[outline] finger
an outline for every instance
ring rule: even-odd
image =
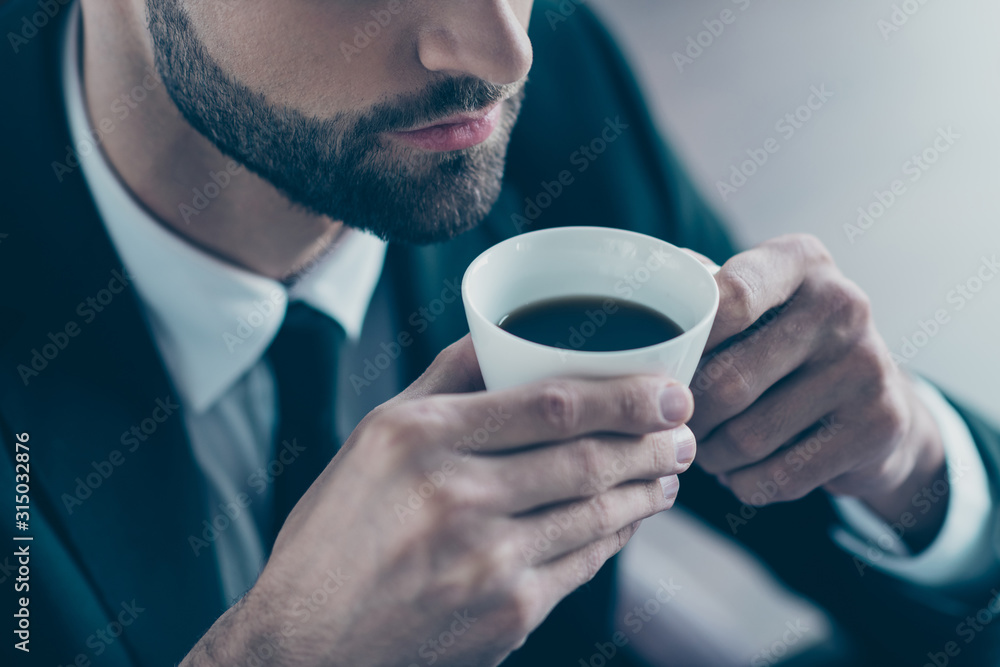
[[[749,335],[740,338],[703,361],[691,386],[696,397],[696,408],[690,426],[698,438],[702,437],[726,420],[744,411],[774,385],[797,369],[813,356],[823,341],[822,336],[802,335],[815,329],[815,313],[803,305],[793,304],[781,312],[763,318],[749,330]]]
[[[398,397],[403,400],[411,400],[435,394],[447,394],[473,392],[485,389],[484,383],[470,335],[466,335],[440,352],[428,369]]]
[[[566,501],[589,497],[628,481],[654,480],[686,471],[695,457],[695,438],[686,426],[674,429],[640,436],[601,435],[576,439],[557,446],[538,448],[507,456],[480,458],[489,471],[489,478],[495,481],[503,498],[501,510],[516,514]]]
[[[810,431],[788,448],[779,451],[758,464],[724,475],[720,479],[745,505],[758,506],[797,500],[853,469],[866,465],[880,454],[879,448],[872,448],[872,441],[860,426],[865,420],[847,423],[839,413],[829,417],[815,429]]]
[[[589,544],[611,536],[633,523],[670,508],[675,501],[679,484],[676,475],[662,480],[627,483],[585,500],[522,516],[518,521],[523,540],[522,553],[529,566],[555,560],[564,555],[582,548]]]
[[[599,380],[550,380],[501,391],[431,397],[423,401],[412,402],[399,406],[392,417],[401,434],[422,432],[439,440],[456,443],[456,448],[480,454],[502,452],[539,443],[555,446],[558,442],[590,433],[603,432],[639,435],[677,427],[689,419],[693,410],[693,400],[689,390],[672,379],[655,376],[632,376],[623,378]]]
[[[698,465],[709,474],[725,473],[760,462],[813,426],[822,418],[850,399],[858,388],[849,368],[841,365],[831,365],[821,369],[805,368],[773,387],[745,411],[724,422],[699,442]]]
[[[537,588],[545,592],[546,597],[560,600],[581,586],[592,580],[608,560],[619,552],[628,542],[638,529],[641,522],[635,522],[612,535],[589,544],[578,550],[528,571],[534,574]]]
[[[817,263],[832,264],[830,256],[818,239],[807,235],[787,235],[766,242],[729,260],[716,276],[720,292],[720,304],[706,348],[710,350],[749,327],[767,311],[788,301],[804,281],[808,270]]]

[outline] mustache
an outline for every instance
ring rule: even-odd
[[[424,91],[399,97],[391,101],[375,104],[354,123],[353,133],[362,136],[404,130],[432,123],[438,119],[456,114],[475,112],[507,99],[523,94],[526,80],[504,85],[492,84],[474,77],[460,77],[446,79],[433,84]]]

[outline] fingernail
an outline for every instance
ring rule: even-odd
[[[691,411],[691,400],[690,391],[685,387],[681,385],[670,385],[662,390],[660,397],[660,402],[661,414],[666,421],[676,423],[686,421]]]
[[[686,426],[682,426],[674,429],[673,434],[676,460],[679,465],[688,465],[694,460],[696,452],[696,440],[694,435],[690,429]]]
[[[664,477],[659,479],[664,498],[668,500],[672,500],[676,497],[679,486],[679,481],[676,475]]]

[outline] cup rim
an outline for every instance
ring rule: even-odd
[[[472,311],[472,315],[499,332],[502,337],[533,349],[553,351],[563,355],[585,359],[624,357],[679,345],[716,316],[720,300],[720,293],[713,272],[695,257],[685,252],[681,247],[653,236],[628,230],[593,225],[558,227],[532,231],[510,237],[486,249],[471,262],[463,275],[461,291],[466,309]],[[637,241],[652,242],[666,245],[691,261],[704,272],[712,286],[713,302],[707,313],[693,325],[674,338],[644,347],[613,351],[588,351],[560,348],[534,342],[511,333],[500,326],[482,313],[469,295],[469,278],[471,273],[487,254],[504,245],[516,242],[528,236],[541,235],[557,235],[567,233],[595,233],[595,231],[631,237]]]

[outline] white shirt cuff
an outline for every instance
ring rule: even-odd
[[[944,523],[934,542],[917,555],[911,555],[901,537],[906,531],[902,518],[891,526],[856,498],[833,497],[834,506],[846,526],[833,528],[832,537],[841,547],[855,555],[860,575],[867,566],[923,586],[951,588],[978,581],[996,566],[997,559],[993,548],[991,495],[986,469],[967,425],[939,391],[925,381],[916,379],[916,390],[936,421],[943,439],[950,490]],[[944,496],[930,488],[912,498],[910,514],[918,516],[930,510],[932,502]]]

